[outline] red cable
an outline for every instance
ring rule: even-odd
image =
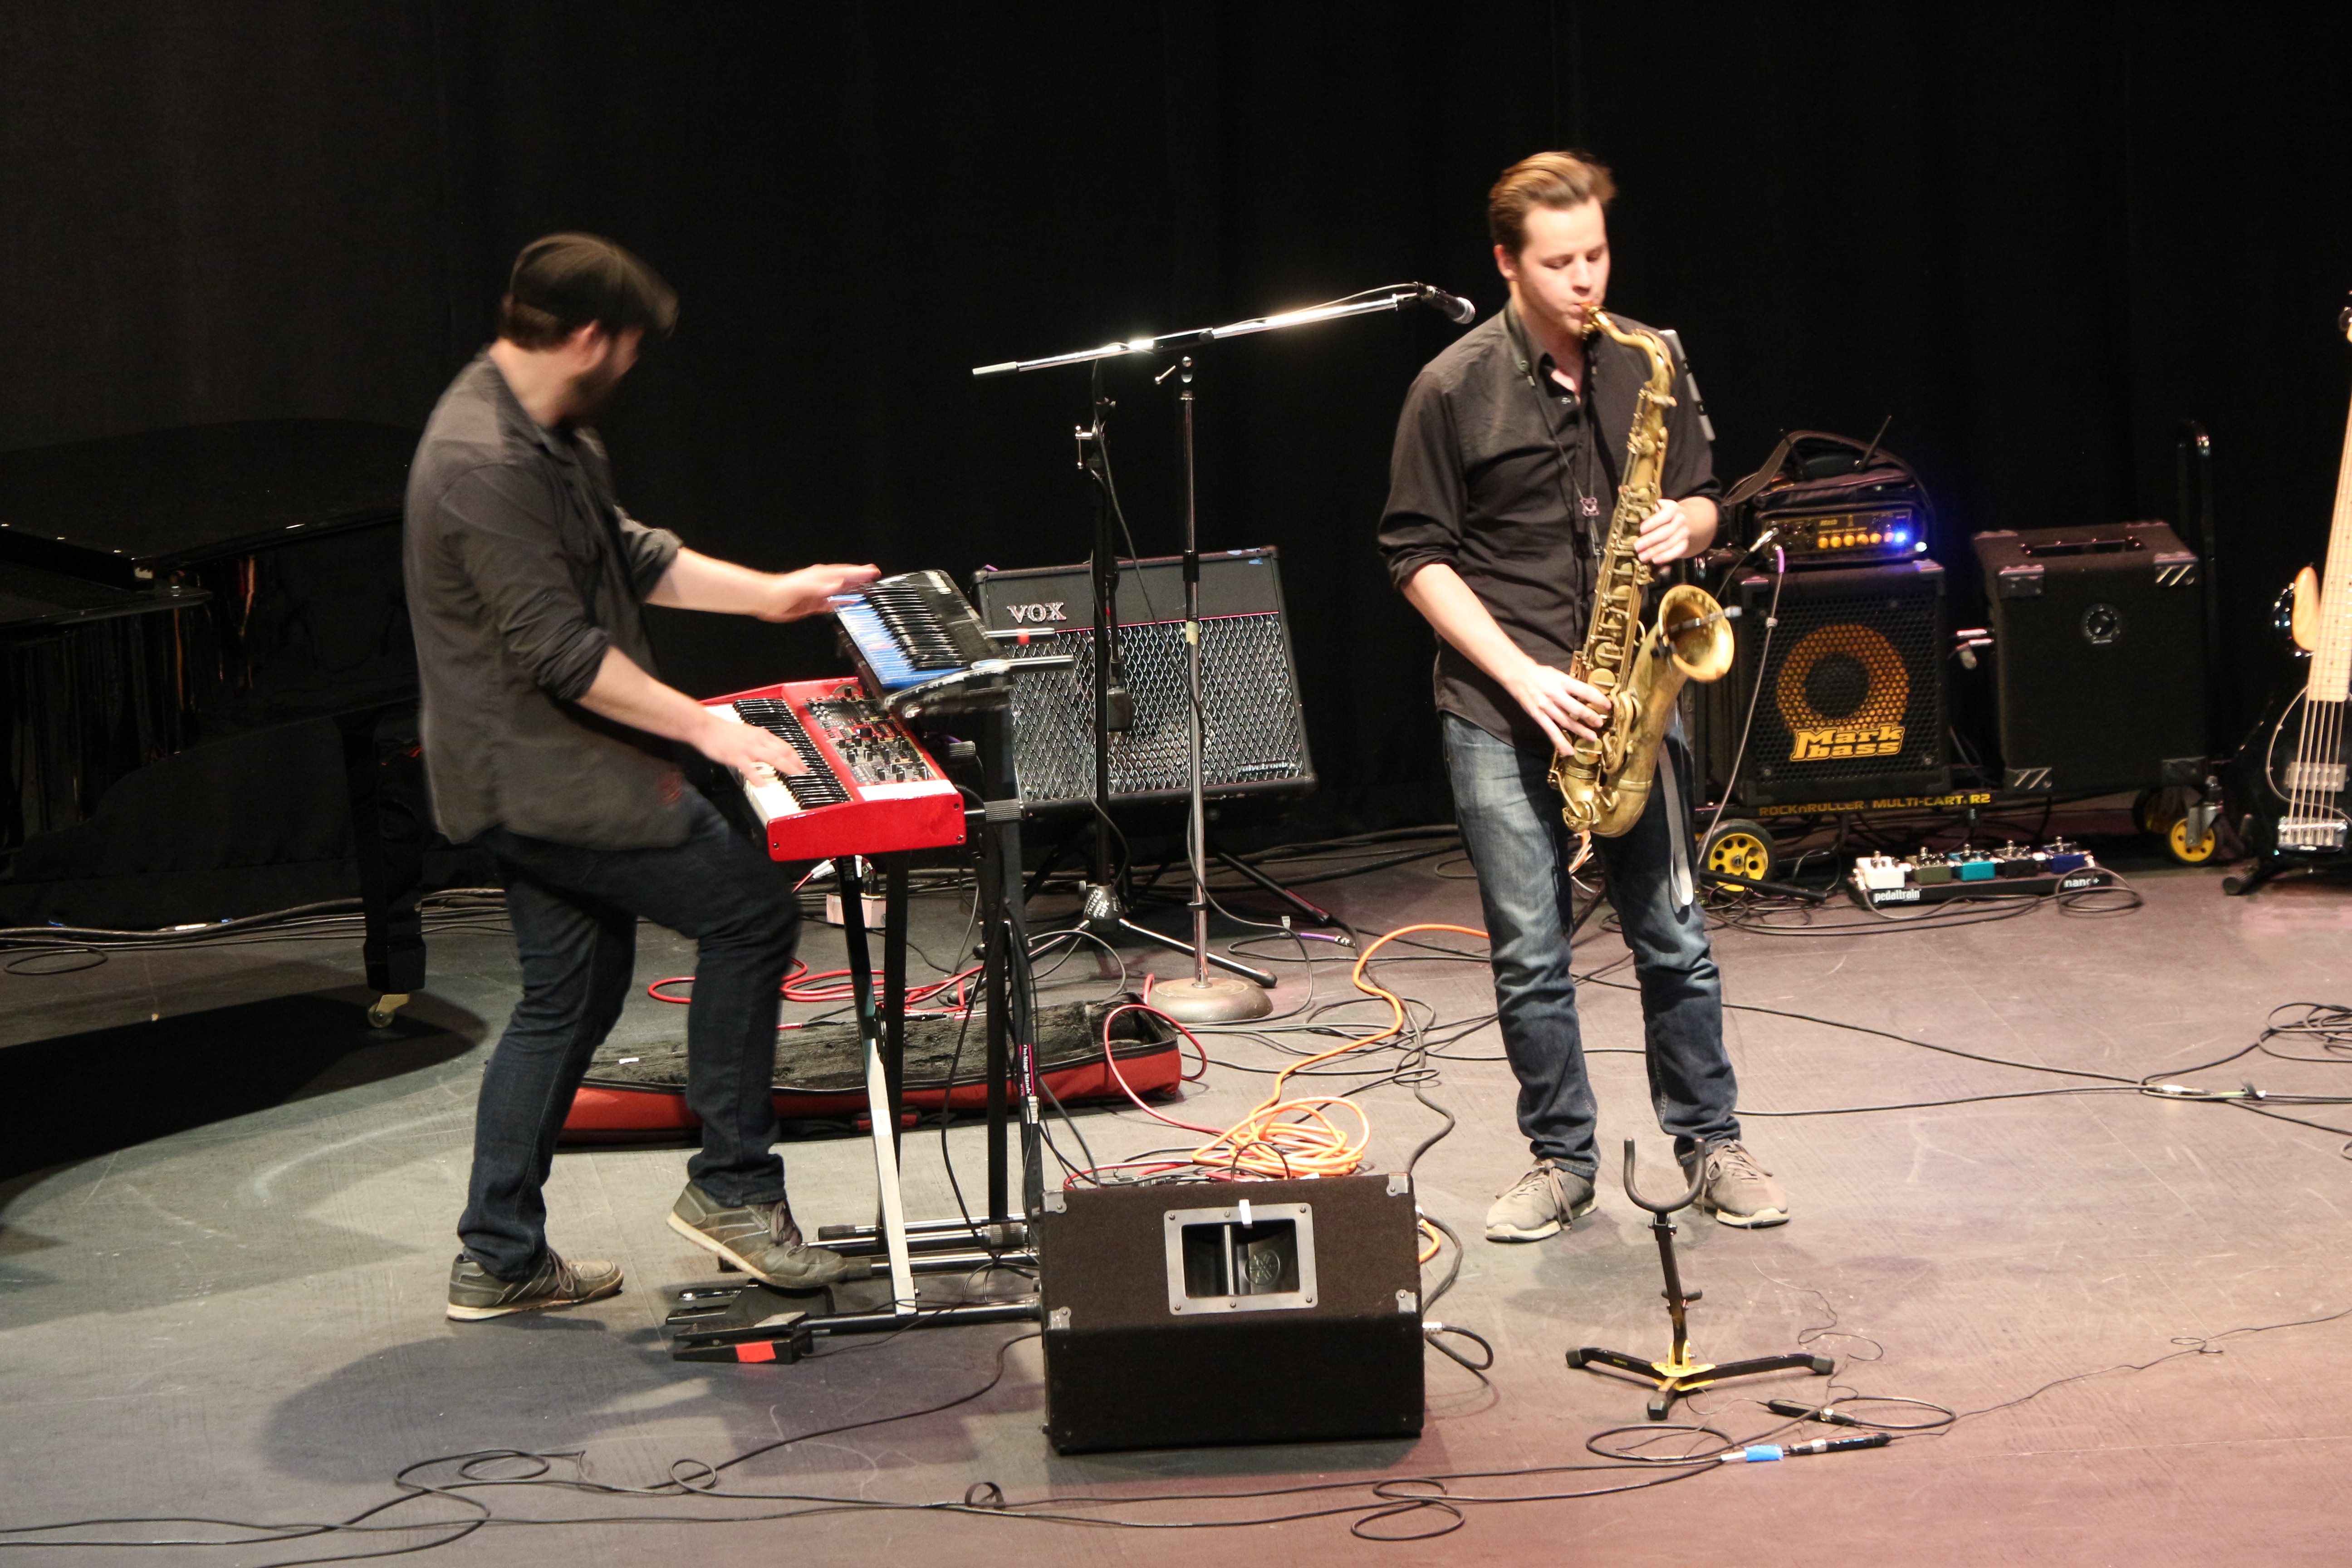
[[[851,1000],[848,969],[811,973],[804,961],[795,958],[779,994],[786,1000],[805,1004]],[[944,992],[953,992],[950,1013],[963,1011],[968,1005],[965,983],[980,972],[976,966],[933,983],[908,989],[906,999],[910,1005],[922,1003]],[[691,995],[670,995],[664,987],[692,984],[691,974],[661,978],[646,985],[647,994],[657,1001],[677,1005],[690,1005]],[[830,981],[839,982],[830,985],[820,984]]]

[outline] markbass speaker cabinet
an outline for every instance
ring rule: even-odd
[[[2204,627],[2198,559],[2163,521],[2145,521],[2099,527],[1978,533],[1973,542],[1983,574],[1994,644],[1999,737],[2005,788],[2022,791],[2095,792],[2202,782],[2206,768]]]
[[[1919,560],[1852,568],[1791,572],[1780,578],[1778,611],[1772,574],[1747,573],[1728,585],[1728,601],[1737,605],[1735,675],[1708,688],[1706,731],[1711,774],[1718,787],[1738,760],[1737,797],[1745,807],[1876,801],[1942,794],[1949,788],[1945,655],[1948,646],[1945,574],[1937,563]],[[1743,760],[1736,752],[1751,701],[1754,715]]]
[[[1402,1173],[1294,1181],[1164,1184],[1049,1193],[1036,1230],[1049,1437],[1057,1452],[1411,1436],[1421,1430],[1424,1390],[1415,1200]]]
[[[1311,791],[1315,783],[1274,548],[1202,553],[1203,789],[1210,799]],[[1056,636],[1024,647],[1006,644],[1008,657],[1072,655],[1074,665],[1016,674],[1012,710],[1016,772],[1022,800],[1032,810],[1079,806],[1091,800],[1094,787],[1094,596],[1089,568],[1082,565],[976,573],[974,600],[984,626],[992,631],[1050,630]],[[1110,782],[1115,799],[1177,799],[1189,793],[1189,706],[1181,557],[1146,559],[1122,568],[1116,605],[1118,646],[1136,711],[1131,728],[1111,735]]]

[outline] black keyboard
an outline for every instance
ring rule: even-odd
[[[1005,700],[1011,681],[1003,658],[967,600],[945,574],[934,570],[906,574],[881,579],[856,593],[836,596],[834,603],[839,624],[870,687],[895,712],[909,717],[923,711],[943,711]]]

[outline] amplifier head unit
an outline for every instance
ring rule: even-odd
[[[1928,551],[1926,525],[1915,510],[1908,507],[1759,516],[1758,533],[1767,527],[1777,530],[1769,544],[1782,549],[1790,563],[1863,563],[1916,559]]]

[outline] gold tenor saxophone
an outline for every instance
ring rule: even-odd
[[[1645,353],[1651,369],[1639,396],[1616,504],[1600,561],[1595,599],[1584,647],[1571,662],[1570,674],[1601,690],[1612,702],[1598,739],[1574,739],[1570,750],[1556,756],[1549,777],[1563,799],[1563,818],[1571,833],[1618,837],[1632,829],[1645,810],[1661,743],[1684,680],[1714,681],[1729,669],[1734,649],[1727,617],[1713,596],[1691,584],[1673,586],[1661,597],[1655,624],[1644,630],[1641,617],[1643,596],[1653,574],[1634,554],[1640,526],[1658,506],[1666,446],[1665,411],[1672,404],[1673,363],[1660,338],[1645,330],[1622,331],[1597,308],[1587,308],[1587,329]]]

